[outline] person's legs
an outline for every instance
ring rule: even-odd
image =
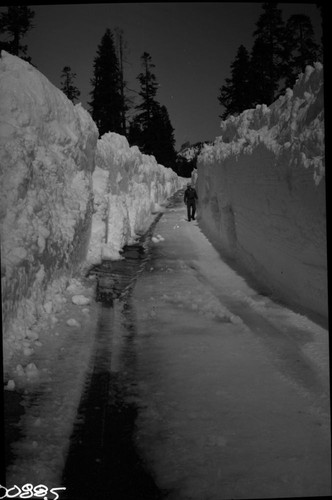
[[[192,205],[192,212],[191,216],[193,220],[195,220],[196,206],[196,205],[194,202]]]
[[[190,203],[187,203],[187,211],[188,221],[191,221],[191,217],[190,213],[191,209]]]

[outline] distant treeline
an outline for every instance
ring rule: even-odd
[[[278,7],[277,3],[267,2],[262,5],[263,11],[256,24],[256,29],[253,34],[254,42],[250,54],[243,44],[239,47],[235,58],[231,66],[231,77],[225,79],[225,83],[220,89],[218,100],[224,110],[220,117],[224,120],[229,116],[238,114],[247,109],[253,108],[258,104],[264,104],[268,106],[284,93],[287,88],[293,86],[299,74],[304,71],[306,66],[323,60],[323,44],[315,41],[314,32],[310,18],[302,14],[292,15],[285,24],[282,19],[282,12]],[[315,3],[320,12],[322,17],[322,4]]]
[[[182,145],[179,155],[175,150],[174,128],[171,123],[166,106],[159,103],[157,99],[158,82],[153,71],[155,67],[150,54],[145,51],[141,57],[141,71],[137,77],[140,88],[138,92],[129,88],[124,76],[124,63],[126,59],[127,46],[121,29],[117,28],[113,32],[107,28],[98,46],[93,68],[91,99],[89,103],[91,114],[98,127],[100,136],[110,131],[126,136],[130,145],[137,145],[143,153],[154,155],[158,163],[171,168],[181,175],[189,176],[196,163],[197,154],[204,143],[197,143],[192,146],[195,154],[192,159],[180,154],[183,150],[192,147],[188,143]],[[263,3],[262,7],[263,11],[256,24],[253,47],[251,53],[241,44],[231,67],[231,75],[220,89],[218,100],[224,111],[219,116],[224,119],[260,104],[270,105],[288,87],[293,85],[298,75],[306,66],[322,59],[322,44],[317,44],[314,38],[314,31],[309,17],[302,14],[293,15],[284,23],[277,3]],[[27,55],[27,46],[22,44],[22,39],[33,26],[34,12],[28,6],[9,6],[6,12],[0,13],[0,35],[5,36],[5,40],[0,42],[0,48],[33,63]],[[61,73],[61,89],[74,103],[81,93],[75,84],[76,75],[67,64]],[[322,9],[319,3],[316,8]]]

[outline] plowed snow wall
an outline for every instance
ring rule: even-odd
[[[203,229],[217,241],[222,251],[236,260],[263,286],[291,304],[300,306],[327,317],[326,193],[325,188],[323,70],[319,63],[314,67],[307,67],[305,73],[301,75],[294,87],[269,107],[259,105],[253,110],[247,110],[237,117],[231,117],[221,124],[222,134],[212,146],[206,146],[199,158],[197,185],[199,196],[199,212]]]
[[[79,105],[74,106],[61,91],[51,84],[40,72],[23,60],[2,51],[0,62],[0,115],[1,209],[0,213],[1,239],[2,296],[3,318],[5,325],[14,314],[22,316],[24,310],[31,321],[41,313],[45,299],[45,289],[50,280],[64,274],[70,274],[86,257],[93,207],[92,174],[94,167],[94,157],[98,134],[97,128],[89,114]],[[23,334],[13,327],[13,335],[9,339],[12,344],[19,341]]]
[[[103,259],[120,259],[119,253],[123,246],[134,242],[138,236],[146,231],[167,199],[179,189],[182,188],[187,179],[180,178],[172,169],[159,165],[153,156],[142,154],[136,146],[130,147],[126,138],[118,134],[110,132],[103,135],[97,144],[96,157],[96,168],[93,174],[93,185],[95,205],[95,212],[93,216],[91,237],[87,259],[88,264],[98,263]]]

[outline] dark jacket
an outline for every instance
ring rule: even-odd
[[[198,198],[197,193],[195,189],[191,187],[187,187],[184,194],[184,202],[188,204],[189,203],[195,203],[195,199],[196,201]]]

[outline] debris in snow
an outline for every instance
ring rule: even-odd
[[[91,299],[82,295],[75,295],[73,296],[72,297],[72,302],[77,305],[86,305],[90,303],[91,301]]]

